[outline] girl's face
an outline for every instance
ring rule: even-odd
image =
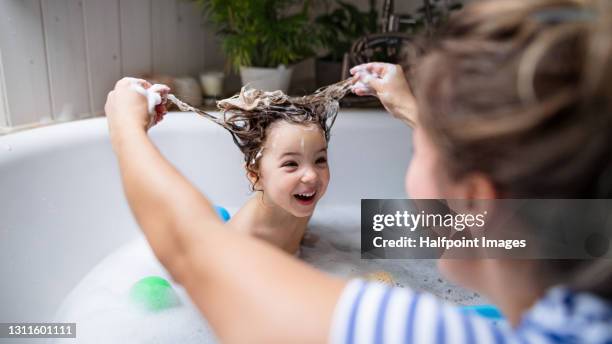
[[[329,182],[330,176],[327,160],[327,143],[325,139],[323,130],[316,124],[295,124],[284,121],[279,121],[272,124],[267,130],[267,136],[259,163],[259,180],[255,188],[264,191],[264,200],[282,208],[296,217],[304,217],[311,216],[318,201],[325,193]]]

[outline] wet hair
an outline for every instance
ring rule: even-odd
[[[419,123],[441,153],[441,163],[449,177],[457,180],[476,171],[487,175],[495,186],[501,198],[611,198],[612,193],[612,6],[609,0],[596,3],[574,0],[537,0],[529,1],[499,0],[473,3],[454,15],[439,37],[426,49],[427,53],[418,65],[415,90],[418,101]],[[542,271],[550,270],[567,277],[569,272],[580,266],[582,272],[574,274],[575,279],[562,281],[612,299],[612,260],[542,262]]]
[[[335,121],[339,108],[339,100],[349,92],[353,83],[352,79],[347,79],[320,89],[309,95],[298,97],[291,97],[280,91],[264,91],[244,86],[239,93],[229,98],[216,102],[220,113],[218,117],[194,108],[177,103],[177,99],[168,98],[179,106],[180,110],[195,111],[211,120],[230,132],[235,143],[244,155],[245,166],[247,174],[255,177],[253,182],[249,177],[251,184],[251,190],[254,191],[255,185],[259,179],[259,160],[263,153],[263,146],[266,140],[267,129],[274,123],[281,121],[303,125],[314,124],[321,128],[327,143],[330,139],[330,131]]]

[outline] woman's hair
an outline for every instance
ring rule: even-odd
[[[349,92],[352,84],[352,80],[346,80],[317,90],[314,94],[301,97],[289,97],[281,91],[268,92],[250,88],[244,86],[240,93],[230,98],[219,101],[216,105],[221,112],[221,116],[213,120],[230,132],[235,143],[244,155],[246,169],[248,174],[255,176],[255,181],[251,181],[252,191],[259,178],[259,159],[262,155],[267,129],[274,123],[281,120],[297,124],[317,124],[322,130],[328,143],[330,138],[330,130],[334,123],[339,109],[339,100]]]
[[[489,177],[502,198],[611,198],[612,192],[612,2],[604,0],[592,6],[585,1],[559,0],[535,0],[529,1],[499,0],[474,3],[454,15],[441,35],[429,46],[416,71],[415,90],[418,100],[419,122],[442,154],[442,163],[451,178],[459,179],[473,172],[481,172]],[[612,262],[603,260],[595,263],[569,261],[555,266],[588,266],[584,273],[590,277],[577,279],[573,284],[612,298]],[[555,269],[547,262],[546,268]]]

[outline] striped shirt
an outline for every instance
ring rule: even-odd
[[[505,322],[495,323],[483,317],[465,312],[460,308],[442,301],[430,294],[416,292],[409,289],[394,288],[377,283],[360,280],[352,280],[346,287],[336,306],[329,342],[336,344],[377,343],[391,344],[428,343],[601,343],[612,344],[612,305],[597,297],[586,293],[575,293],[563,287],[554,287],[525,314],[521,323],[514,329],[507,326]]]

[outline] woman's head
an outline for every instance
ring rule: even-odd
[[[418,100],[419,124],[415,134],[415,154],[407,175],[407,192],[415,198],[610,198],[612,194],[612,51],[611,4],[603,0],[598,8],[587,6],[585,1],[557,0],[514,1],[505,0],[474,3],[451,19],[445,32],[428,50],[416,70],[415,91]]]
[[[497,196],[510,198],[539,197],[612,197],[610,178],[612,113],[611,96],[612,71],[610,29],[601,16],[611,16],[604,10],[597,12],[583,5],[583,1],[559,0],[513,1],[477,2],[452,19],[443,35],[428,51],[417,70],[416,91],[419,102],[419,120],[423,131],[440,153],[441,169],[452,180],[457,181],[476,173],[487,175],[494,187]]]
[[[244,154],[245,166],[252,190],[263,192],[264,199],[298,217],[304,217],[312,215],[316,204],[326,191],[330,176],[327,160],[327,146],[330,136],[330,130],[335,120],[338,110],[338,101],[349,89],[350,84],[345,82],[320,90],[311,96],[291,98],[279,91],[269,92],[245,88],[236,96],[219,102],[218,106],[223,113],[223,118],[218,122],[229,130],[235,142]]]

